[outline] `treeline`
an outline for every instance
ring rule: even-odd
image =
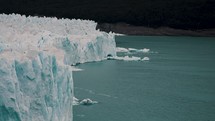
[[[94,20],[100,23],[116,23],[123,22],[129,24],[140,26],[153,27],[157,27],[166,26],[175,28],[186,29],[202,29],[215,28],[215,0],[98,0],[37,0],[0,0],[0,13],[16,13],[28,15],[49,16],[55,16],[59,18],[72,18],[89,19]]]

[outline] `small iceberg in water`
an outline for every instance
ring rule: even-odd
[[[75,105],[79,105],[79,99],[78,99],[75,97],[73,97],[73,104],[72,102],[73,106]]]
[[[117,47],[116,50],[116,52],[131,53],[147,53],[151,50],[150,49],[144,48],[142,49],[130,48]]]
[[[140,61],[142,59],[139,57],[134,56],[128,57],[130,56],[125,56],[123,57],[115,57],[114,59],[118,60],[131,61]]]
[[[137,52],[138,50],[139,49],[132,48],[128,48],[129,52]]]
[[[149,61],[151,59],[149,57],[145,57],[141,60],[144,61]]]
[[[96,101],[94,101],[88,98],[82,100],[76,99],[78,98],[73,98],[73,105],[91,105],[99,103]]]
[[[128,54],[130,55],[137,54],[137,55],[141,53],[148,53],[150,52],[151,54],[150,49],[144,48],[143,49],[129,48],[117,47],[116,50],[116,52]],[[151,59],[148,57],[143,57],[143,58],[136,56],[121,56],[123,57],[119,56],[114,56],[116,57],[108,57],[107,59],[111,60],[115,60],[130,61],[148,61]]]
[[[117,47],[116,50],[116,52],[129,52],[129,50],[125,48],[121,47]]]
[[[133,56],[129,57],[129,56],[120,57],[116,56],[117,57],[108,57],[108,60],[115,60],[128,61],[146,61],[150,60],[149,57],[144,57],[144,58]]]
[[[151,50],[149,49],[146,48],[138,50],[140,52],[147,53]]]
[[[98,103],[97,101],[92,101],[91,99],[87,98],[85,100],[84,98],[81,102],[80,100],[80,104],[85,105],[90,105]]]

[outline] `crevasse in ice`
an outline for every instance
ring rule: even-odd
[[[116,56],[114,34],[102,32],[96,29],[96,23],[88,20],[71,20],[67,19],[28,17],[15,14],[8,15],[0,14],[0,121],[72,121],[73,84],[72,73],[72,69],[70,65],[93,61],[99,61],[107,58],[107,56]]]

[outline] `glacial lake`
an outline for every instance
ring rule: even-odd
[[[73,111],[73,115],[74,121],[215,121],[215,38],[209,37],[184,37],[152,36],[123,36],[119,37],[116,37],[117,47],[132,48],[140,49],[145,48],[151,49],[148,53],[135,53],[131,54],[125,53],[118,53],[118,56],[127,56],[149,57],[150,61],[131,61],[109,60],[97,62],[81,64],[76,67],[84,69],[84,71],[73,73],[74,78],[75,96],[79,99],[89,98],[98,102],[98,104],[87,106],[82,105],[74,106]]]

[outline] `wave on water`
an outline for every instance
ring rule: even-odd
[[[78,87],[73,87],[76,89],[82,90],[87,92],[91,94],[97,94],[95,92],[89,89],[86,89]]]
[[[75,116],[81,117],[85,117],[85,115],[83,114],[78,114]]]
[[[112,96],[107,94],[101,93],[98,94],[98,95],[110,98],[117,98],[119,97]]]
[[[118,98],[107,94],[101,93],[97,93],[89,89],[86,89],[78,87],[73,87],[76,89],[84,91],[94,95],[100,95],[101,96],[113,98]],[[76,97],[76,99],[77,99],[77,98]]]

